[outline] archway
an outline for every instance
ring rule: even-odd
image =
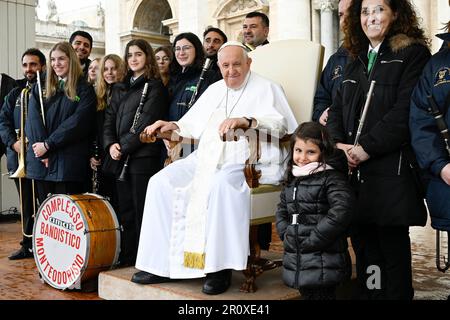
[[[132,30],[121,36],[122,47],[124,47],[127,42],[133,39],[140,38],[147,40],[153,47],[170,44],[170,36],[168,27],[163,25],[162,20],[171,19],[173,15],[171,8],[167,0],[143,0],[135,2],[134,16],[132,18]]]
[[[267,0],[229,0],[227,1],[223,1],[218,7],[214,15],[214,18],[217,19],[219,28],[225,32],[230,40],[237,40],[242,41],[242,23],[244,19],[246,14],[253,11],[258,11],[263,12],[268,15],[269,11],[269,4]]]

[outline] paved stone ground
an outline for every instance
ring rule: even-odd
[[[63,291],[57,290],[44,283],[41,282],[33,258],[15,261],[11,261],[7,258],[10,253],[18,249],[20,240],[20,222],[2,222],[0,225],[0,300],[95,300],[99,299],[97,292]],[[438,271],[435,266],[435,232],[428,226],[424,228],[411,228],[415,298],[421,300],[445,300],[450,293],[450,271],[444,274]],[[272,250],[277,251],[282,251],[282,245],[274,232]]]

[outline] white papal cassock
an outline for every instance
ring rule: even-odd
[[[269,129],[275,135],[282,136],[295,130],[297,123],[280,86],[250,71],[240,89],[228,89],[223,79],[209,87],[184,117],[177,122],[180,135],[200,139],[198,150],[184,159],[178,160],[162,170],[151,178],[148,185],[136,264],[137,269],[170,278],[192,278],[203,277],[207,273],[228,269],[241,270],[246,268],[249,246],[250,191],[245,181],[243,170],[245,162],[248,157],[248,142],[244,139],[234,142],[221,142],[218,132],[219,124],[227,118],[251,117],[257,120],[257,129]],[[259,168],[262,172],[261,183],[278,183],[283,173],[280,164],[285,155],[278,147],[278,143],[275,141],[264,146]],[[204,269],[187,268],[183,265],[185,252],[187,247],[204,250]],[[205,210],[204,226],[196,213]]]

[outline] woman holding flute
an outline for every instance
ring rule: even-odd
[[[373,299],[398,299],[411,300],[413,296],[409,226],[426,224],[426,212],[412,166],[416,163],[411,147],[408,124],[410,97],[424,66],[430,58],[427,42],[410,1],[394,0],[354,0],[349,9],[349,14],[344,25],[344,46],[354,58],[346,67],[342,84],[330,109],[327,126],[338,147],[345,151],[351,173],[350,180],[357,196],[356,216],[349,231],[356,257],[356,264],[359,287],[358,297]],[[364,105],[368,98],[369,102],[366,115],[358,141],[354,141]],[[372,95],[367,95],[372,79],[376,82]]]
[[[113,161],[119,164],[119,169],[116,173],[117,178],[121,177],[120,181],[116,181],[119,209],[118,216],[123,229],[121,237],[121,252],[118,260],[122,266],[134,265],[136,257],[145,199],[147,184],[150,177],[162,168],[160,158],[163,145],[161,141],[151,144],[144,144],[140,142],[139,135],[146,126],[164,118],[167,114],[169,102],[167,90],[160,79],[160,74],[152,48],[145,40],[141,39],[130,40],[126,47],[124,59],[127,67],[127,75],[122,83],[117,83],[112,90],[111,106],[106,109],[104,128],[104,146]]]
[[[95,119],[96,97],[94,90],[84,79],[77,55],[68,42],[59,42],[51,50],[49,56],[50,63],[48,63],[45,90],[42,90],[44,79],[38,78],[38,84],[33,87],[30,98],[28,116],[26,123],[26,136],[29,140],[26,158],[26,169],[27,177],[36,181],[37,192],[40,203],[45,200],[47,194],[76,194],[88,191],[89,169],[88,165],[90,149],[90,137],[93,133],[88,129],[93,127]]]

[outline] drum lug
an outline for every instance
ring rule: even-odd
[[[92,219],[92,214],[90,210],[87,210],[87,214],[90,219]]]

